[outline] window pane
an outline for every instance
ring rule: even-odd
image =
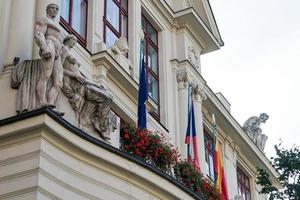
[[[122,8],[124,8],[127,12],[127,0],[121,0],[121,4]]]
[[[112,47],[115,42],[118,38],[107,26],[106,31],[106,43],[109,48]]]
[[[118,6],[112,1],[114,0],[107,0],[107,19],[114,28],[119,32],[119,15],[120,11]]]
[[[127,16],[123,15],[122,16],[122,37],[128,38],[127,37],[127,20],[128,22]]]
[[[61,16],[65,21],[69,22],[69,12],[70,0],[62,0],[61,3]]]
[[[213,180],[214,180],[214,171],[213,167],[214,165],[213,161],[213,157],[210,153],[209,157],[209,161],[210,175]]]
[[[146,28],[146,22],[144,17],[142,15],[142,29],[145,33],[147,31],[145,30]]]
[[[158,82],[149,72],[148,75],[148,93],[151,98],[157,103],[158,103]]]
[[[85,1],[83,0],[73,0],[72,11],[72,28],[79,34],[84,38],[85,38],[86,26],[86,12],[87,6]]]
[[[148,23],[147,30],[147,34],[149,38],[150,38],[153,43],[157,45],[157,33],[155,29],[149,24]]]
[[[245,186],[248,190],[249,188],[249,179],[245,177]]]
[[[148,64],[147,62],[148,66],[152,69],[152,72],[153,70],[155,74],[159,74],[157,72],[157,53],[155,49],[148,43]]]

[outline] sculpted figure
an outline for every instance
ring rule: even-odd
[[[261,113],[259,117],[254,116],[249,118],[244,124],[243,127],[244,130],[250,137],[258,147],[262,150],[264,150],[265,144],[268,138],[265,134],[262,134],[262,129],[260,128],[260,124],[263,123],[267,122],[265,121],[270,117],[265,113]]]
[[[18,89],[17,94],[17,106],[16,110],[18,114],[41,107],[48,106],[55,107],[56,101],[62,84],[63,70],[61,62],[62,36],[58,26],[54,20],[58,13],[59,7],[55,4],[49,4],[46,9],[47,17],[41,17],[37,18],[34,31],[34,37],[36,42],[40,49],[39,53],[42,59],[32,60],[26,60],[19,63],[13,68],[11,75],[11,88]]]
[[[66,97],[67,96],[72,107],[75,112],[80,125],[88,126],[92,126],[99,135],[105,140],[109,139],[108,130],[110,122],[109,116],[110,110],[110,105],[112,102],[112,96],[110,92],[101,85],[99,85],[91,81],[86,78],[80,73],[77,61],[71,54],[70,51],[77,42],[77,38],[73,35],[68,35],[64,40],[64,45],[62,49],[62,60],[64,71],[63,85],[62,90]]]
[[[114,44],[111,48],[112,52],[113,52],[118,55],[120,54],[125,56],[128,52],[129,49],[127,39],[123,37],[122,37],[118,39],[117,39]]]
[[[39,79],[37,81],[37,85],[36,89],[37,93],[37,97],[39,106],[46,106],[50,105],[54,107],[62,84],[63,70],[61,62],[62,38],[60,30],[56,23],[54,21],[58,13],[59,7],[55,4],[49,4],[46,9],[47,17],[42,17],[38,18],[35,25],[34,36],[36,42],[40,49],[39,53],[41,57],[41,71]]]
[[[188,49],[188,58],[193,65],[198,68],[199,67],[200,59],[200,54],[198,50],[194,47],[193,46],[189,46]]]

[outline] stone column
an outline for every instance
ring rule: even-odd
[[[129,18],[129,24],[128,29],[129,27],[128,34],[129,34],[128,43],[130,51],[129,52],[129,59],[134,67],[131,70],[131,75],[135,80],[139,80],[139,75],[140,69],[139,71],[140,63],[140,42],[144,37],[141,25],[141,1],[131,1],[129,4],[129,13],[133,14]]]
[[[185,139],[187,127],[188,117],[188,93],[189,81],[189,77],[187,72],[184,71],[182,72],[177,73],[178,91],[178,112],[179,116],[178,119],[179,127],[179,131],[177,134],[176,142],[179,149],[183,158],[187,158],[187,147],[185,143]]]
[[[10,15],[11,5],[11,0],[1,0],[0,3],[0,43],[0,76],[3,70],[5,51],[6,53],[8,43],[7,43],[9,35],[8,34],[9,26],[10,18],[9,20]],[[12,64],[10,63],[5,63],[8,64]]]
[[[32,59],[33,30],[34,26],[35,10],[36,0],[15,0],[11,2],[10,19],[8,32],[7,43],[7,48],[5,52],[4,61],[4,65],[10,65],[13,61],[14,57],[20,57],[21,60],[28,59]]]
[[[237,165],[236,166],[237,156],[237,150],[238,152],[237,146],[233,145],[233,140],[229,138],[226,138],[226,140],[223,145],[224,147],[224,156],[223,161],[225,169],[225,174],[228,187],[227,187],[230,200],[231,199],[233,199],[238,192],[237,181],[237,175],[236,171]]]
[[[36,6],[34,20],[34,24],[37,17],[46,17],[46,8],[48,4],[54,3],[60,6],[60,0],[36,0]],[[35,42],[36,41],[33,41],[32,54],[32,58],[35,59],[39,58],[39,48]],[[59,23],[60,15],[60,9],[59,12],[56,18],[56,22]]]
[[[203,88],[199,85],[193,85],[192,90],[192,95],[193,99],[195,116],[196,134],[197,141],[198,147],[199,161],[202,172],[204,172],[205,166],[205,151],[204,136],[203,125],[202,106],[202,101],[207,99],[207,97],[205,93]]]

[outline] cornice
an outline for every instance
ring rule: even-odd
[[[105,163],[110,163],[116,167],[120,168],[126,172],[134,174],[140,178],[144,179],[158,187],[162,187],[165,192],[171,195],[172,193],[169,187],[176,186],[173,189],[177,188],[182,191],[181,195],[187,195],[196,199],[202,199],[200,197],[175,179],[149,164],[118,149],[97,139],[74,126],[58,115],[51,109],[46,107],[47,108],[42,108],[4,119],[0,120],[0,132],[2,132],[1,137],[7,137],[10,135],[15,135],[16,130],[12,130],[12,126],[17,127],[18,131],[22,130],[22,127],[28,127],[31,125],[28,120],[35,118],[37,123],[32,125],[35,127],[38,123],[40,128],[46,128],[50,133],[44,132],[42,134],[50,134],[63,144],[65,143],[77,148],[83,153],[88,154],[93,157],[98,157],[98,159],[105,161]],[[158,176],[162,179],[172,184],[167,188],[161,184],[160,186],[153,180],[159,180],[154,176]],[[135,164],[140,166],[142,172],[129,172],[132,170],[130,165]],[[122,159],[127,160],[127,164],[124,165],[124,160],[121,162]],[[80,144],[91,144],[83,146],[77,146]],[[116,160],[113,155],[114,155],[120,158]],[[98,153],[103,152],[99,158]],[[153,177],[154,179],[149,179],[149,177]],[[107,151],[106,155],[102,154]],[[96,151],[92,150],[98,148]]]

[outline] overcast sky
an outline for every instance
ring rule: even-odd
[[[231,104],[232,114],[241,125],[251,116],[256,116],[265,111],[269,116],[268,121],[261,126],[263,133],[267,134],[269,138],[266,145],[265,151],[268,157],[275,155],[274,144],[278,143],[281,138],[285,147],[291,147],[293,144],[300,145],[300,32],[300,0],[210,0],[211,5],[225,46],[215,52],[202,56],[202,74],[207,83],[214,92],[222,92],[223,94]]]

